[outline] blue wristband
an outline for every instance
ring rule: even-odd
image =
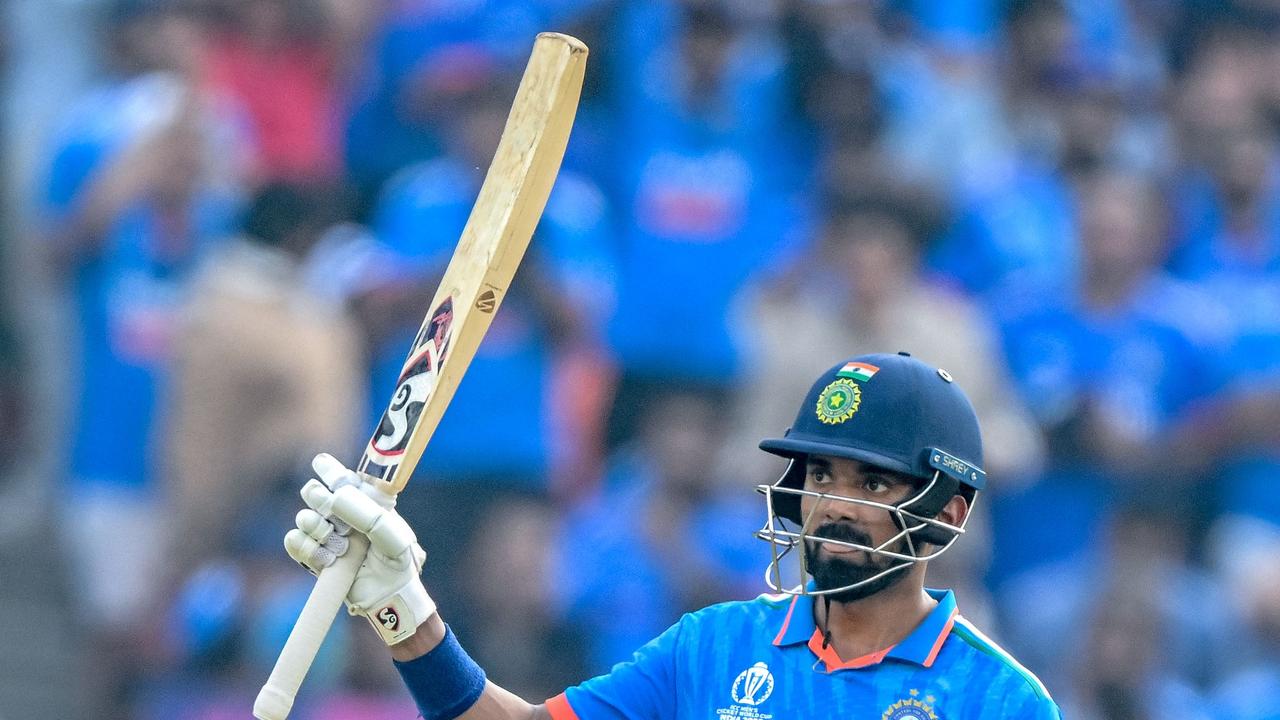
[[[452,720],[466,712],[480,697],[486,685],[485,672],[463,649],[451,629],[446,626],[446,634],[440,644],[425,655],[407,662],[393,661],[396,667],[425,720]]]

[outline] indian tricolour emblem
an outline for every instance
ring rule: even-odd
[[[765,662],[758,662],[738,675],[732,687],[732,695],[735,703],[751,706],[758,706],[768,699],[774,689],[774,679]]]

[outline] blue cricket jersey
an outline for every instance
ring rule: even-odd
[[[633,659],[546,702],[554,720],[650,719],[731,720],[865,719],[900,720],[1037,719],[1060,720],[1061,712],[1038,679],[958,614],[952,592],[929,590],[938,605],[912,633],[899,644],[857,659],[842,660],[831,647],[824,648],[813,615],[813,598],[763,595],[752,601],[719,604],[684,616],[678,623],[638,651]]]

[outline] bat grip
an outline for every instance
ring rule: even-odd
[[[253,707],[253,716],[259,720],[286,720],[300,686],[329,630],[368,552],[368,539],[357,531],[348,535],[350,543],[348,550],[329,567],[322,571],[284,646],[268,679],[258,694]]]

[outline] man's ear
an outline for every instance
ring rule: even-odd
[[[957,527],[961,527],[968,515],[970,508],[970,502],[963,496],[957,493],[946,503],[938,514],[936,519]]]

